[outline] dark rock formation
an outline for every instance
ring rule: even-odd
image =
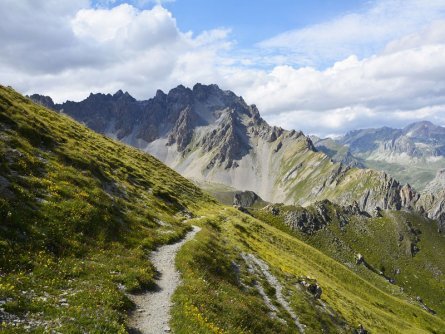
[[[245,191],[241,192],[236,192],[233,199],[233,205],[244,207],[253,207],[254,205],[263,201],[257,194],[252,191]]]
[[[34,94],[30,96],[26,96],[29,98],[36,103],[37,103],[47,108],[54,110],[56,110],[56,107],[51,97],[37,94]]]
[[[357,334],[368,334],[368,331],[360,324],[358,328],[354,330],[354,333]]]
[[[436,186],[431,185],[432,192],[419,194],[408,185],[404,186],[386,173],[352,168],[350,163],[332,163],[328,157],[317,150],[312,140],[299,131],[289,131],[268,124],[262,119],[256,106],[246,104],[242,97],[236,96],[233,92],[221,90],[218,86],[197,84],[191,89],[181,85],[165,93],[159,90],[153,98],[139,102],[127,93],[120,90],[114,94],[92,94],[81,102],[68,101],[61,104],[54,104],[50,97],[31,95],[32,99],[55,110],[64,112],[96,131],[118,139],[151,153],[185,175],[242,189],[251,189],[258,192],[265,200],[305,205],[309,201],[314,202],[327,198],[335,203],[347,206],[345,214],[363,214],[367,212],[377,216],[376,208],[395,210],[406,209],[420,211],[430,218],[439,220],[438,230],[442,231],[445,224],[445,181],[445,172],[439,175]],[[346,157],[352,158],[355,150],[372,150],[378,148],[378,143],[370,141],[376,137],[387,144],[383,149],[420,154],[416,145],[412,146],[411,141],[418,142],[434,141],[437,152],[443,152],[439,148],[445,129],[428,123],[421,123],[402,130],[386,129],[352,132],[343,137],[343,143],[350,146]],[[311,233],[328,223],[321,206],[316,212],[302,211],[287,219],[288,223]],[[342,187],[341,194],[331,190],[338,186]],[[347,224],[347,219],[339,218],[343,227]],[[312,189],[303,184],[310,182]]]
[[[433,315],[437,314],[436,313],[433,309],[429,308],[423,301],[421,297],[417,296],[416,299],[418,303],[419,301],[419,303],[423,309]]]
[[[331,203],[328,201],[316,202],[311,208],[299,208],[296,210],[287,212],[284,217],[284,222],[292,229],[300,230],[304,233],[308,234],[312,234],[324,228],[327,224],[331,223],[332,219],[332,215],[330,215],[328,211],[328,207]]]
[[[322,293],[322,289],[317,283],[315,280],[308,278],[304,278],[306,279],[301,279],[299,282],[301,286],[305,287],[308,292],[315,298],[318,299],[321,297]]]

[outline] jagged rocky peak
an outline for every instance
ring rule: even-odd
[[[436,174],[435,178],[426,186],[425,191],[426,192],[436,193],[439,192],[445,192],[445,169],[440,169]]]
[[[126,90],[125,94],[122,90],[118,90],[114,95],[113,93],[113,98],[115,99],[122,100],[126,100],[134,102],[137,100],[131,96]]]
[[[207,132],[202,138],[198,145],[206,152],[210,152],[215,150],[215,154],[206,167],[208,170],[216,166],[222,166],[226,169],[233,167],[239,167],[235,160],[240,160],[243,156],[247,154],[250,149],[249,140],[247,136],[246,126],[240,121],[239,117],[234,110],[227,110],[221,117],[217,128],[214,128],[211,132]]]
[[[233,107],[237,104],[242,104],[246,105],[243,99],[232,92],[232,91],[220,89],[218,85],[214,84],[209,85],[205,85],[198,83],[194,85],[194,86],[192,91],[196,100],[201,101],[213,102],[217,105],[229,107]]]
[[[82,102],[67,102],[56,107],[95,130],[134,146],[152,154],[187,177],[227,185],[236,189],[252,190],[267,201],[305,205],[321,199],[329,199],[344,206],[355,200],[360,210],[372,212],[378,207],[383,209],[420,208],[431,218],[436,218],[445,211],[445,197],[419,195],[408,185],[404,187],[386,173],[357,169],[334,162],[323,152],[339,148],[333,140],[322,152],[317,151],[312,140],[299,131],[289,131],[277,126],[271,126],[262,118],[256,106],[247,104],[242,97],[213,85],[196,84],[192,89],[180,85],[166,93],[158,90],[153,98],[145,101],[137,101],[127,93],[120,90],[113,94],[92,94]],[[373,148],[383,141],[394,146],[402,131],[386,128],[350,133],[348,143],[352,153],[354,148]],[[410,138],[403,135],[398,147],[406,141],[411,146]],[[342,191],[336,190],[337,185]]]
[[[159,99],[164,99],[164,101],[167,96],[167,94],[161,90],[159,88],[156,92],[156,93],[154,98]]]
[[[177,145],[179,153],[180,152],[184,151],[186,147],[190,144],[193,136],[193,127],[197,124],[198,120],[196,114],[192,113],[191,108],[187,107],[181,112],[178,119],[168,137],[167,145],[172,146],[175,142]]]
[[[407,136],[413,138],[424,138],[422,139],[429,138],[437,134],[441,134],[441,135],[445,134],[445,128],[436,125],[429,121],[419,121],[421,122],[416,122],[411,124],[407,126],[403,129],[403,133]]]
[[[32,100],[32,101],[41,105],[47,108],[55,110],[55,104],[50,96],[48,96],[37,94],[33,94],[29,96],[26,96]]]

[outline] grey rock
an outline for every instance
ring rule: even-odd
[[[375,217],[382,217],[382,209],[379,207],[375,207],[373,211],[372,212],[372,216]]]
[[[359,334],[368,334],[368,331],[360,324],[357,329],[354,330],[354,333]]]
[[[33,95],[27,97],[29,98],[34,102],[35,102],[47,108],[55,110],[55,105],[51,97],[37,94],[33,94]]]
[[[257,145],[268,146],[273,157],[280,157],[296,144],[300,150],[314,154],[320,150],[333,159],[329,151],[318,146],[314,142],[319,143],[320,139],[307,137],[300,131],[287,131],[279,127],[271,126],[262,119],[255,105],[247,105],[243,98],[230,91],[225,91],[214,85],[197,84],[191,89],[181,85],[165,93],[159,90],[154,97],[145,101],[138,101],[126,92],[119,91],[114,94],[92,94],[83,101],[56,104],[48,97],[33,95],[35,101],[67,114],[98,132],[110,135],[126,143],[153,153],[164,150],[177,155],[168,159],[185,161],[186,166],[192,165],[191,160],[195,159],[194,152],[207,154],[201,166],[192,166],[193,174],[197,168],[203,179],[218,182],[222,180],[233,187],[236,179],[246,177],[245,167],[239,168],[244,158],[253,159]],[[292,198],[292,189],[299,186],[293,182],[302,170],[307,171],[306,161],[299,161],[285,169],[284,175],[274,179],[278,173],[269,173],[263,178],[272,177],[257,188],[251,188],[267,200],[304,204],[307,200],[316,201],[342,182],[350,174],[352,166],[358,166],[359,162],[355,157],[356,152],[368,152],[379,150],[386,152],[402,152],[414,157],[424,157],[445,156],[445,129],[426,122],[414,124],[404,129],[394,129],[388,128],[351,131],[339,141],[341,145],[350,145],[344,156],[315,184],[309,193],[303,194],[298,198]],[[403,185],[386,173],[368,171],[364,178],[372,176],[373,185],[344,192],[338,196],[330,199],[341,205],[350,205],[346,213],[363,215],[367,212],[377,215],[374,209],[378,207],[384,210],[413,210],[423,213],[429,218],[438,220],[438,230],[443,231],[445,223],[445,170],[438,174],[436,181],[420,194],[409,185]],[[289,217],[287,222],[312,233],[329,222],[321,210],[315,213],[302,213],[303,217]],[[257,164],[252,165],[252,174],[262,170],[262,157],[258,157]],[[147,145],[157,140],[155,147],[150,151]],[[12,154],[5,159],[18,160]],[[341,220],[341,227],[345,227],[347,220]],[[159,158],[165,158],[168,154],[158,154]],[[176,148],[178,152],[170,151],[170,147]],[[419,143],[428,149],[420,149]],[[330,159],[323,155],[320,159]],[[205,132],[199,133],[204,126]],[[268,187],[277,188],[263,190]]]
[[[233,199],[233,205],[237,206],[246,207],[252,207],[256,204],[260,202],[262,202],[262,200],[255,192],[251,191],[244,191],[242,192],[236,192]]]

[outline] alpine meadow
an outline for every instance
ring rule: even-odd
[[[389,0],[329,2],[260,1],[256,3],[191,1],[81,0],[1,0],[0,5],[0,143],[0,333],[254,334],[305,333],[398,334],[445,333],[445,1]]]

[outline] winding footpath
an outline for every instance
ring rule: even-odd
[[[137,333],[150,334],[154,334],[169,333],[170,310],[172,305],[171,298],[177,287],[181,282],[180,274],[175,267],[175,258],[177,253],[180,249],[187,241],[192,240],[201,229],[197,226],[193,226],[193,230],[188,233],[184,239],[174,244],[162,246],[157,251],[153,252],[150,258],[155,267],[160,274],[160,278],[156,281],[157,289],[140,295],[134,295],[130,296],[137,308],[130,320],[130,326],[135,329]]]

